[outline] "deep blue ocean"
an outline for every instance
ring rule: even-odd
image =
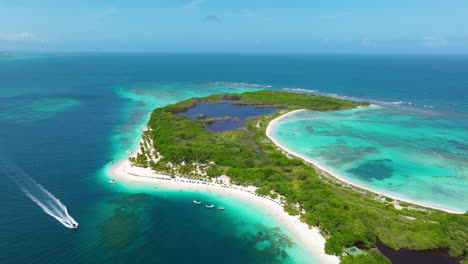
[[[79,54],[18,54],[12,59],[0,59],[0,159],[0,239],[0,263],[271,263],[317,263],[288,232],[266,214],[241,202],[210,194],[132,188],[108,184],[104,174],[109,162],[126,156],[125,151],[134,148],[150,111],[156,107],[191,97],[223,92],[238,92],[262,89],[306,89],[315,93],[378,102],[382,105],[402,106],[407,111],[432,111],[445,120],[465,120],[453,129],[464,130],[468,113],[468,56],[350,55],[161,54],[130,53],[126,54],[85,53]],[[20,168],[24,173],[23,177],[31,177],[61,201],[81,226],[77,231],[66,228],[53,218],[42,211],[15,183],[11,168]],[[197,210],[192,203],[194,197],[233,205],[225,214],[217,214],[213,211]],[[458,142],[460,148],[467,148],[468,142]]]

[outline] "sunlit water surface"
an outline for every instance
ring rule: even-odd
[[[310,255],[298,241],[267,213],[247,203],[217,194],[162,190],[154,187],[107,183],[105,172],[111,161],[125,158],[127,150],[135,148],[150,112],[154,108],[188,98],[223,92],[240,92],[261,89],[305,89],[316,93],[389,103],[400,102],[406,106],[410,102],[420,107],[431,106],[434,116],[409,110],[395,112],[386,108],[353,110],[336,113],[304,113],[289,122],[294,131],[280,124],[275,133],[290,146],[342,171],[351,179],[380,190],[390,191],[427,202],[438,202],[455,207],[463,207],[460,201],[466,200],[466,130],[465,121],[456,116],[466,117],[466,71],[468,63],[467,57],[434,56],[270,55],[142,54],[21,54],[16,58],[0,60],[0,153],[53,194],[81,226],[77,231],[66,228],[31,201],[6,174],[8,170],[0,170],[0,263],[7,263],[236,263],[316,263],[316,258]],[[226,211],[208,210],[192,203],[193,198],[223,205]]]

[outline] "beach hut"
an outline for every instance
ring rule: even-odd
[[[355,256],[364,255],[368,255],[362,251],[358,248],[354,246],[353,247],[347,248],[344,249],[344,252],[349,255]]]

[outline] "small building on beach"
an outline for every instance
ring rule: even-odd
[[[367,255],[367,254],[362,251],[358,248],[354,246],[352,247],[343,249],[345,250],[343,251],[347,254],[352,256]]]

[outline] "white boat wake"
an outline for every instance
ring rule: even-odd
[[[53,217],[61,223],[68,228],[77,228],[78,224],[69,214],[65,205],[62,204],[60,200],[55,197],[49,192],[41,185],[37,183],[32,179],[30,180],[36,185],[31,188],[25,188],[24,186],[20,186],[21,190],[32,200],[46,213]]]
[[[20,168],[10,163],[11,164],[6,165],[4,160],[0,158],[0,167],[4,173],[18,185],[20,189],[46,213],[54,218],[66,227],[75,229],[78,227],[78,223],[70,216],[65,205],[41,185],[39,184]]]

